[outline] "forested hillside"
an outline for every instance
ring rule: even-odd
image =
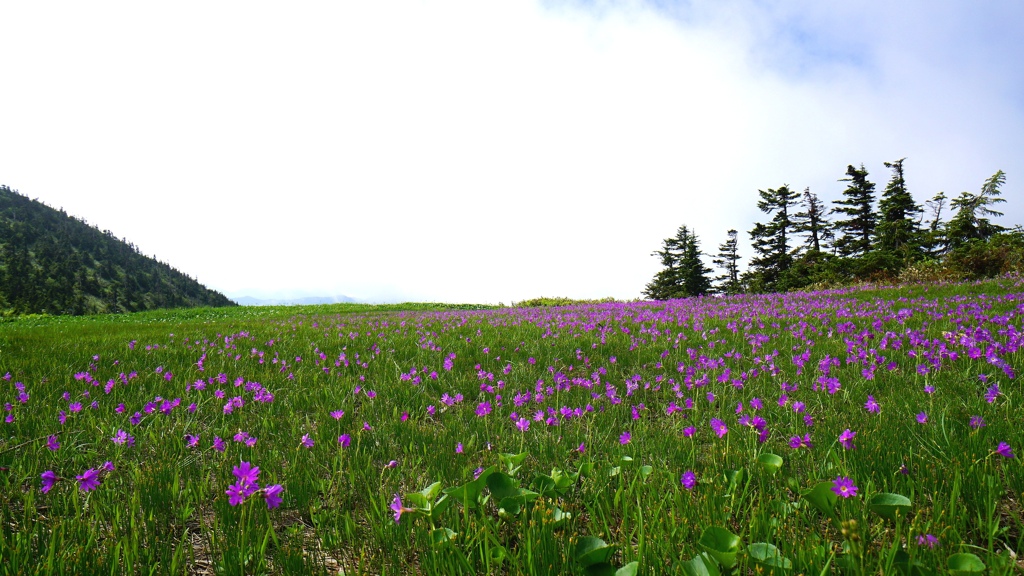
[[[42,313],[75,315],[110,312],[125,312],[159,308],[235,305],[227,297],[200,284],[195,280],[168,265],[141,254],[135,246],[117,238],[109,231],[101,231],[83,221],[24,196],[6,186],[0,186],[0,309],[6,314]]]

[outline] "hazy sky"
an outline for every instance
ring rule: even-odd
[[[748,229],[763,216],[756,209],[757,189],[808,186],[825,200],[839,199],[847,164],[864,164],[881,191],[890,176],[882,163],[904,157],[908,186],[920,203],[937,192],[976,191],[998,168],[1007,172],[1003,225],[1024,224],[1024,4],[1016,0],[868,2],[717,0],[628,2],[544,1],[203,2],[7,2],[0,6],[0,182],[125,238],[143,251],[232,296],[350,295],[357,298],[504,303],[537,296],[636,298],[660,266],[650,254],[683,223],[696,231],[706,251],[713,252],[731,227],[741,231],[741,255],[750,257]]]

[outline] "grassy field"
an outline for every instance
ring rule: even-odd
[[[1024,544],[1024,397],[1017,374],[1024,366],[1024,283],[1009,277],[988,283],[683,300],[664,303],[608,303],[552,308],[492,309],[340,305],[292,308],[207,309],[78,318],[30,317],[0,324],[0,370],[4,422],[0,423],[0,572],[5,574],[242,573],[449,574],[1010,574],[1021,573]]]

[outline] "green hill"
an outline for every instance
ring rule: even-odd
[[[109,231],[101,231],[79,219],[24,196],[6,186],[0,185],[0,309],[5,315],[33,313],[66,314],[116,313],[162,308],[205,306],[231,306],[235,304],[222,294],[206,288],[195,280],[168,265],[141,254],[135,246],[117,238]]]

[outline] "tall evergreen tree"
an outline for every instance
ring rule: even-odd
[[[698,238],[684,225],[677,230],[675,237],[664,239],[662,249],[651,254],[659,257],[664,267],[644,289],[644,296],[653,300],[664,300],[694,296],[707,295],[711,290],[711,280],[707,277],[711,270],[702,261]]]
[[[923,212],[921,206],[915,203],[906,186],[903,167],[904,157],[894,162],[885,162],[884,165],[892,170],[892,176],[883,193],[879,202],[879,218],[875,232],[877,240],[876,249],[893,254],[904,259],[918,257],[921,253],[921,235],[917,222],[917,216]]]
[[[742,292],[742,286],[739,279],[738,262],[741,258],[738,254],[738,231],[730,228],[727,232],[728,239],[718,247],[719,252],[712,262],[724,273],[714,279],[719,283],[718,289],[725,294],[738,294]]]
[[[927,226],[923,231],[923,246],[926,253],[931,256],[941,254],[944,250],[946,242],[945,233],[945,228],[942,221],[943,212],[947,205],[947,198],[943,192],[939,192],[932,199],[925,202],[928,218],[926,221]]]
[[[956,209],[956,213],[946,226],[946,236],[949,247],[954,249],[972,240],[986,240],[997,233],[1004,230],[1004,227],[991,223],[988,217],[997,217],[1003,214],[990,208],[992,205],[1005,202],[1001,195],[1000,187],[1005,183],[1005,174],[1000,169],[983,184],[981,191],[978,195],[965,192],[952,201],[951,208]]]
[[[850,183],[843,193],[844,199],[832,201],[839,206],[832,209],[832,213],[845,215],[847,219],[834,221],[834,226],[841,234],[836,241],[836,248],[841,256],[859,256],[869,252],[877,220],[877,216],[873,207],[875,185],[867,179],[868,173],[862,164],[859,170],[852,165],[848,165],[847,177],[838,181]]]
[[[799,198],[799,194],[789,189],[787,184],[777,189],[759,190],[758,209],[767,214],[774,215],[770,223],[756,223],[750,234],[756,256],[751,259],[748,276],[752,290],[758,292],[781,291],[787,289],[785,283],[780,281],[793,262],[793,253],[790,247],[790,242],[795,227],[791,216]]]
[[[824,242],[832,236],[824,204],[808,187],[804,192],[800,200],[802,211],[793,215],[794,232],[806,235],[805,247],[815,252],[820,252]]]

